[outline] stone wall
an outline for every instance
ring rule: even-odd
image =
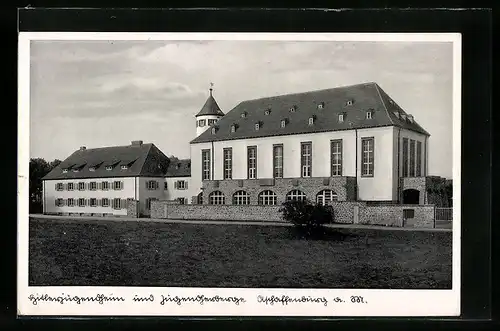
[[[309,200],[316,201],[316,196],[321,190],[330,189],[334,191],[338,197],[338,201],[353,201],[356,197],[356,181],[355,177],[314,177],[312,178],[293,178],[242,180],[212,180],[203,182],[203,204],[209,204],[209,195],[214,191],[220,191],[225,194],[225,205],[231,205],[233,194],[241,189],[245,191],[250,195],[250,205],[258,205],[258,194],[265,190],[272,190],[277,196],[277,205],[281,205],[285,200],[287,193],[296,189],[303,192]]]
[[[348,224],[355,223],[371,225],[380,225],[398,227],[419,227],[434,228],[434,205],[398,205],[376,206],[368,206],[363,202],[331,202],[334,213],[334,222]],[[206,220],[251,221],[260,221],[283,222],[279,210],[281,206],[239,205],[213,205],[179,204],[174,201],[151,201],[151,217],[158,219]],[[404,219],[405,209],[413,210],[413,218]],[[358,218],[355,217],[355,207],[358,207]]]
[[[137,218],[139,214],[139,201],[137,200],[131,199],[127,199],[127,217],[132,217]]]
[[[365,206],[360,209],[359,218],[361,224],[376,225],[381,225],[399,227],[409,227],[434,228],[434,217],[435,205],[388,205],[386,206]],[[405,210],[409,210],[408,214],[413,213],[413,217],[407,218],[405,220]]]

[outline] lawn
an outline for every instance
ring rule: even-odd
[[[168,224],[150,222],[30,220],[29,260],[29,282],[31,286],[55,285],[103,286],[263,287],[302,288],[396,288],[401,289],[418,288],[422,289],[451,288],[451,232],[432,232],[381,230],[349,230],[345,229],[321,239],[311,240],[299,239],[291,227],[268,226]]]

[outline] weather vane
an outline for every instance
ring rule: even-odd
[[[213,88],[214,84],[213,82],[210,82],[210,95],[212,95]]]

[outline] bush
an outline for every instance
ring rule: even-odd
[[[309,201],[297,201],[293,200],[285,202],[279,210],[283,214],[283,219],[294,224],[295,228],[303,235],[308,236],[314,235],[324,231],[324,224],[333,222],[334,214],[331,206],[324,206],[320,204],[314,204]]]

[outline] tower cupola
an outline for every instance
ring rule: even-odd
[[[201,134],[216,123],[220,118],[224,116],[224,114],[221,110],[213,96],[213,83],[210,83],[209,96],[202,108],[195,116],[196,120],[197,136]]]

